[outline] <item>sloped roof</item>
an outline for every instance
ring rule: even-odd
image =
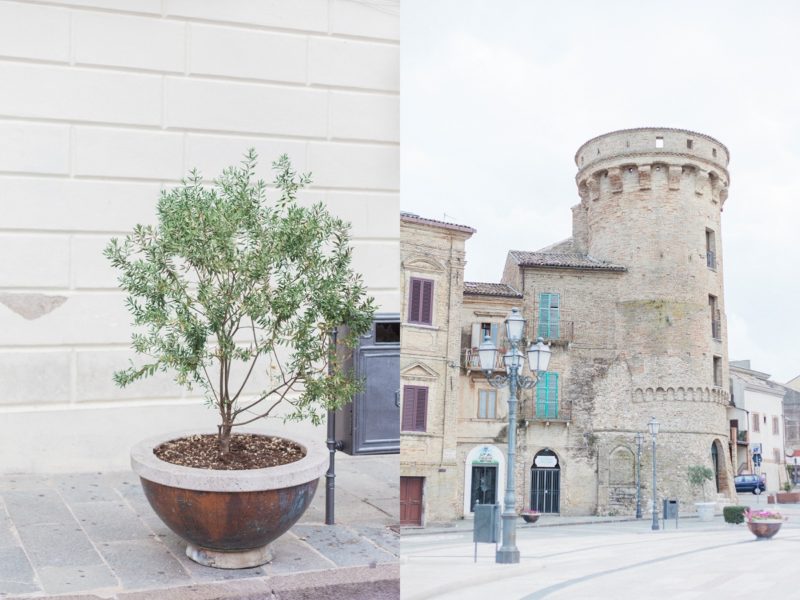
[[[475,229],[468,226],[432,219],[421,217],[415,214],[406,212],[401,212],[401,220],[406,222],[437,226],[442,228],[449,229],[471,234],[477,233]]]
[[[512,250],[508,253],[518,265],[522,267],[554,268],[613,271],[619,272],[626,271],[626,267],[603,260],[594,258],[588,255],[575,252],[556,251],[555,247],[562,248],[569,247],[566,242],[572,243],[570,239],[537,252]]]
[[[520,298],[524,297],[521,293],[509,285],[501,283],[469,282],[464,281],[464,293],[472,295],[497,296],[501,297]]]

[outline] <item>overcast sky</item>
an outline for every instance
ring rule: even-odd
[[[645,126],[679,127],[712,135],[729,148],[731,183],[722,218],[725,297],[730,360],[750,359],[752,368],[769,373],[781,383],[800,374],[800,249],[800,2],[680,2],[489,0],[402,0],[402,73],[401,94],[402,210],[468,225],[479,230],[467,244],[467,281],[499,281],[508,249],[534,250],[571,236],[571,206],[578,202],[573,154],[589,138],[618,129]]]

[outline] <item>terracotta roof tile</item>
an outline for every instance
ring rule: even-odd
[[[401,212],[401,220],[408,222],[439,226],[440,227],[459,231],[472,234],[477,232],[474,228],[468,226],[432,219],[421,217],[413,213]]]
[[[543,252],[517,251],[513,250],[509,253],[517,264],[522,267],[532,267],[555,268],[618,271],[626,271],[626,267],[603,260],[597,259],[587,255],[571,252]]]
[[[500,283],[468,282],[464,281],[464,294],[495,296],[515,298],[523,298],[522,294],[511,286]]]

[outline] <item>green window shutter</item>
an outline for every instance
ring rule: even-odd
[[[537,331],[537,337],[542,337],[546,339],[558,339],[560,331],[560,295],[556,293],[546,293],[542,292],[539,297],[539,321]]]
[[[492,322],[491,327],[491,337],[492,343],[496,345],[497,347],[498,339],[498,324]]]
[[[485,391],[481,390],[479,393],[479,397],[478,418],[486,418],[486,404],[487,400]]]
[[[536,390],[536,418],[558,418],[558,373],[552,372],[545,372],[541,374]]]

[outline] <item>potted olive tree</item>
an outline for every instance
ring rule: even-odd
[[[159,371],[172,372],[177,383],[200,390],[218,415],[217,430],[160,435],[135,446],[130,457],[153,509],[172,530],[189,542],[186,555],[203,564],[227,568],[255,566],[271,559],[269,543],[291,527],[310,503],[328,459],[322,443],[292,439],[281,431],[269,436],[239,428],[279,412],[285,420],[310,420],[318,425],[326,411],[348,402],[359,385],[340,368],[330,333],[341,324],[347,333],[339,342],[351,346],[370,328],[375,307],[359,275],[352,271],[348,225],[328,213],[321,203],[307,208],[297,203],[297,192],[311,180],[296,173],[285,155],[274,163],[276,201],[268,203],[266,183],[255,178],[257,154],[251,149],[239,167],[228,168],[211,184],[195,172],[177,188],[162,193],[157,209],[159,222],[154,226],[138,226],[124,240],[112,239],[104,253],[120,274],[119,280],[135,327],[131,345],[143,360],[114,375],[117,384],[124,387]]]
[[[716,504],[716,502],[707,502],[706,487],[707,482],[713,480],[714,474],[713,470],[708,467],[697,465],[689,466],[687,475],[690,483],[694,489],[700,488],[703,496],[703,502],[695,502],[700,521],[707,522],[713,520]]]

